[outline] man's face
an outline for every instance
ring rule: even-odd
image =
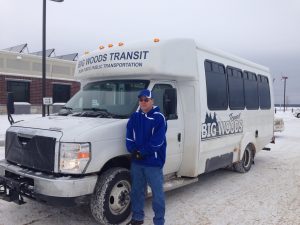
[[[152,98],[148,98],[144,96],[141,96],[139,99],[139,105],[142,111],[145,113],[149,112],[152,109],[153,105],[153,100]]]

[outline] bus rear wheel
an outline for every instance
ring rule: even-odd
[[[234,170],[241,173],[245,173],[249,171],[250,170],[253,163],[254,158],[254,154],[252,149],[250,145],[248,145],[245,149],[242,160],[238,162],[233,164]]]

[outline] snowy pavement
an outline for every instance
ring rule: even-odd
[[[0,147],[0,159],[3,159],[5,156],[4,151],[4,147],[2,147],[4,146]]]
[[[279,225],[283,224],[292,225],[300,224],[300,127],[300,119],[295,118],[289,113],[278,113],[278,115],[284,118],[285,124],[285,131],[281,133],[276,134],[276,144],[269,144],[271,151],[262,151],[257,154],[255,160],[255,164],[248,173],[244,174],[237,173],[229,170],[220,170],[207,174],[201,175],[198,182],[166,193],[166,225],[250,225],[254,224],[263,225],[273,224]],[[0,225],[22,225],[26,224],[37,225],[53,225],[68,224],[77,225],[81,224],[90,225],[95,225],[96,223],[91,216],[87,207],[64,208],[60,207],[52,207],[28,200],[27,204],[19,206],[13,203],[0,201]],[[152,219],[151,198],[146,201],[145,212],[146,215],[145,224],[148,225],[152,224]],[[0,146],[0,158],[4,156],[4,149]]]

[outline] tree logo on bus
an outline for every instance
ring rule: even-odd
[[[213,115],[213,117],[211,113],[206,113],[205,123],[202,123],[201,134],[201,140],[205,140],[222,137],[223,136],[235,134],[244,132],[243,131],[243,121],[241,118],[241,113],[235,115],[231,112],[228,117],[229,117],[228,120],[218,120],[217,117],[216,113],[214,111]]]

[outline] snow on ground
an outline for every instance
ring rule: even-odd
[[[0,148],[0,159],[3,159],[5,156],[4,152],[4,148],[2,145]]]
[[[201,175],[198,182],[166,193],[166,225],[248,225],[256,224],[263,225],[273,224],[279,225],[284,224],[291,225],[300,224],[300,119],[293,117],[290,112],[277,112],[276,116],[282,117],[285,122],[285,130],[281,133],[276,133],[276,144],[269,144],[271,151],[262,151],[257,154],[255,160],[255,164],[248,173],[244,174],[237,173],[229,170],[220,170],[207,174]],[[0,225],[21,225],[28,224],[37,225],[68,224],[77,225],[81,224],[90,225],[96,224],[91,215],[87,207],[64,208],[47,206],[33,201],[27,200],[28,204],[21,206],[11,203],[0,201]],[[148,199],[145,206],[145,224],[148,225],[152,224],[152,218],[153,214],[151,206],[151,199]],[[0,154],[4,151],[3,146],[0,150]],[[0,120],[2,128],[2,121]]]

